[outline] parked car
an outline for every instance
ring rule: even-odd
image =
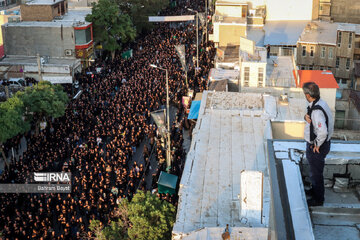
[[[11,87],[25,87],[26,83],[24,79],[20,78],[10,78],[8,81],[8,86]]]

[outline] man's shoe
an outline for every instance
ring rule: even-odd
[[[312,198],[312,199],[307,200],[308,207],[313,206],[322,206],[323,205],[323,201],[318,201]]]

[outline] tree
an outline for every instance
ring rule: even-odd
[[[32,87],[27,87],[24,92],[17,92],[17,96],[23,101],[25,109],[25,113],[26,117],[30,117],[32,113],[36,122],[36,131],[38,131],[39,124],[44,118],[48,121],[50,117],[57,118],[65,114],[66,105],[69,100],[67,94],[63,90],[62,86],[58,85],[53,85],[47,81],[40,81],[38,84]]]
[[[92,13],[86,16],[86,21],[93,22],[94,35],[94,39],[99,42],[103,45],[103,49],[111,52],[113,60],[114,58],[116,50],[121,50],[123,44],[134,40],[136,36],[136,32],[134,28],[130,18],[128,14],[121,13],[118,5],[112,0],[99,0],[98,3],[93,4]]]
[[[165,201],[160,200],[157,196],[154,195],[149,192],[145,193],[140,191],[135,194],[132,200],[129,204],[128,209],[129,219],[132,226],[128,230],[128,234],[130,239],[137,239],[141,240],[152,239],[171,239],[171,234],[172,228],[174,224],[175,218],[175,207],[171,204]]]
[[[2,144],[13,137],[30,129],[29,123],[25,122],[23,118],[24,114],[24,105],[20,98],[14,96],[14,97],[7,99],[8,100],[0,104],[0,150],[6,164],[7,163],[4,151],[2,147]]]
[[[169,1],[159,0],[116,0],[122,12],[126,13],[130,16],[132,21],[136,28],[137,33],[142,33],[147,31],[151,29],[153,25],[148,21],[148,17],[151,16],[157,15],[160,10],[169,5]]]

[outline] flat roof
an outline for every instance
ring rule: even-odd
[[[65,15],[64,14],[62,19],[55,19],[51,21],[28,21],[12,22],[4,24],[5,27],[74,27],[72,26],[78,27],[87,26],[92,23],[85,21],[85,17],[89,14],[91,14],[91,8],[83,8],[80,10],[69,10]]]
[[[246,1],[242,0],[217,0],[215,4],[216,5],[248,5],[248,3]]]
[[[218,68],[212,68],[209,73],[208,77],[210,81],[217,81],[226,79],[233,80],[239,80],[240,78],[240,74],[239,70],[226,69]]]
[[[339,88],[339,87],[331,71],[315,70],[298,70],[298,72],[300,79],[300,85],[296,87],[302,87],[304,83],[309,82],[314,82],[321,88]]]
[[[308,21],[296,21],[292,20],[294,21],[266,21],[264,26],[265,34],[264,45],[276,45],[295,46]]]
[[[278,56],[280,57],[273,56],[269,56],[271,57],[267,59],[266,72],[266,79],[265,86],[268,87],[285,87],[289,88],[292,87],[296,87],[295,83],[295,79],[293,73],[293,67],[292,60],[290,56]]]
[[[252,62],[267,63],[267,55],[266,48],[262,47],[255,47],[255,50],[253,55],[247,53],[247,52],[240,50],[239,54],[244,62]]]
[[[24,5],[52,5],[56,4],[60,2],[62,2],[65,0],[31,0],[27,0]]]
[[[248,235],[248,239],[267,239],[267,234],[261,235],[267,231],[269,220],[270,198],[270,190],[267,159],[265,152],[265,139],[271,137],[269,120],[276,118],[282,120],[288,119],[303,120],[305,109],[305,99],[290,101],[287,106],[280,106],[277,102],[276,98],[266,94],[250,93],[218,92],[203,91],[198,120],[194,129],[191,145],[186,161],[180,184],[179,195],[179,202],[176,220],[173,230],[174,239],[220,239],[225,227],[229,224],[230,229],[243,228],[246,232],[258,229],[258,235]],[[250,221],[241,221],[241,205],[238,197],[241,192],[241,182],[240,175],[243,170],[248,171],[261,171],[264,175],[262,196],[263,200],[263,208],[261,218],[261,224],[256,224]],[[214,234],[208,231],[204,233],[201,229],[212,230]],[[245,236],[238,235],[241,239]],[[231,233],[231,238],[235,237]]]
[[[37,66],[37,57],[35,56],[24,56],[16,55],[18,56],[12,55],[8,55],[0,61],[0,66],[4,66],[23,65],[33,65]],[[47,65],[60,66],[70,66],[78,64],[80,61],[80,59],[68,58],[49,58],[49,62],[45,64]]]
[[[314,22],[309,22],[307,23],[311,25],[309,27],[305,27],[299,39],[299,42],[304,43],[323,44],[336,45],[338,23],[333,23],[322,21],[312,21]]]
[[[176,222],[173,229],[174,234],[182,236],[189,234],[193,231],[207,227],[216,227],[224,229],[228,223],[230,227],[248,227],[250,223],[242,223],[240,217],[241,206],[238,197],[240,193],[240,171],[245,170],[258,170],[264,172],[263,210],[262,219],[263,225],[253,227],[267,227],[269,215],[269,189],[263,137],[266,124],[266,112],[264,108],[261,94],[222,92],[212,92],[204,91],[198,119],[193,134],[192,141],[181,180],[179,194],[179,202]]]

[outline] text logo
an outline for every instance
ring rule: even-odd
[[[34,172],[34,181],[37,182],[70,182],[71,178],[71,173],[67,172],[42,172],[38,173]]]

